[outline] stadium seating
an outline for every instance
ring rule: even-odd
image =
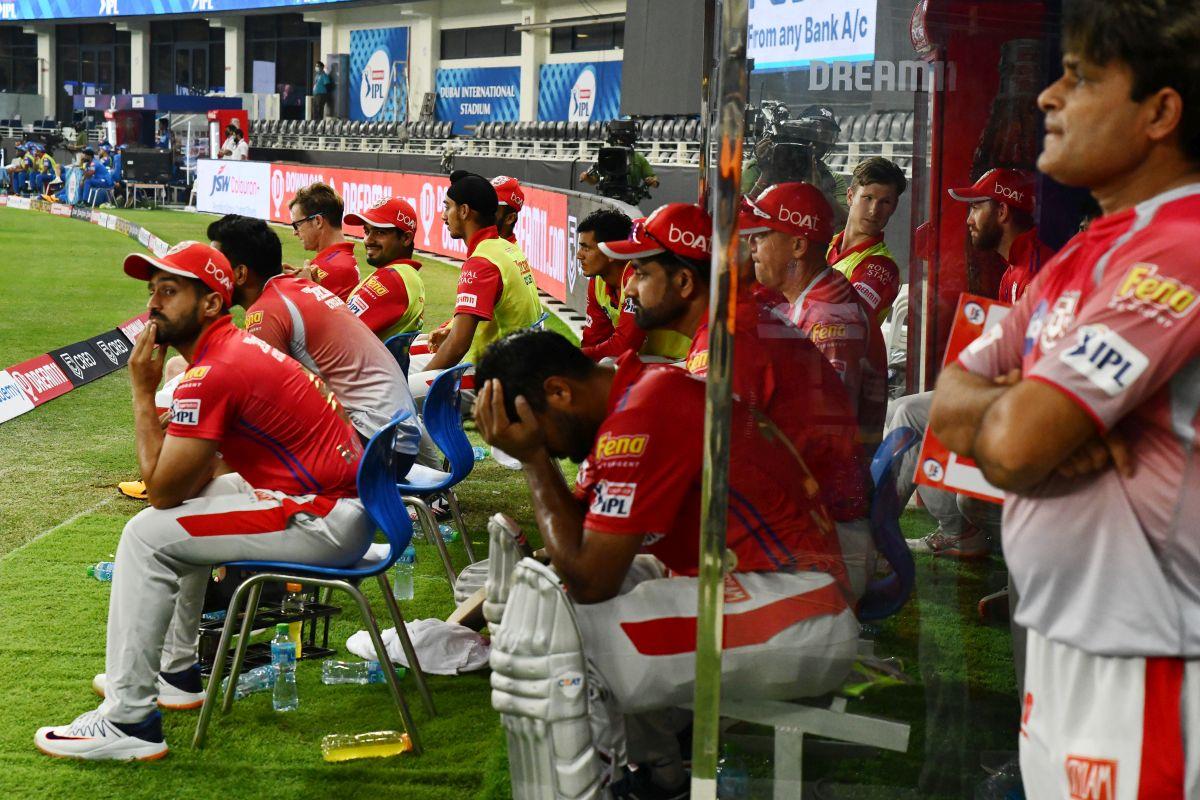
[[[269,148],[398,154],[440,155],[450,147],[457,155],[589,162],[594,161],[606,138],[607,123],[600,121],[483,121],[471,127],[466,135],[456,136],[449,121],[428,120],[363,122],[327,118],[323,120],[260,120],[252,123],[253,146]],[[910,176],[912,159],[913,112],[888,110],[841,116],[841,134],[825,160],[834,173],[849,173],[865,156],[880,155],[892,159]],[[694,166],[699,160],[702,131],[699,117],[653,117],[640,121],[639,149],[652,164]]]

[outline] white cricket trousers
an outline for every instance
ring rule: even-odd
[[[139,723],[156,709],[158,671],[178,672],[196,664],[199,624],[207,580],[213,565],[236,560],[269,560],[337,567],[354,564],[370,546],[375,528],[358,499],[331,499],[311,495],[290,496],[281,492],[254,489],[236,473],[214,478],[199,496],[171,509],[146,508],[126,523],[117,549],[108,619],[106,657],[108,720],[120,723]]]
[[[1019,741],[1021,771],[1028,800],[1180,800],[1200,797],[1200,659],[1099,656],[1045,638],[1029,629],[1021,730]]]

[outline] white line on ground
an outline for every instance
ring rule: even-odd
[[[41,532],[28,541],[0,557],[0,562],[6,561],[25,548],[84,517],[93,513],[112,502],[115,498],[109,497],[55,525]]]

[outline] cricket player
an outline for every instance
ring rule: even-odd
[[[1184,0],[1074,0],[1064,5],[1062,75],[1037,98],[1045,117],[1045,137],[1037,168],[1063,184],[1088,188],[1105,212],[1047,263],[1005,321],[968,347],[940,376],[932,407],[931,429],[954,452],[974,459],[990,482],[1006,491],[1002,542],[1018,599],[1015,621],[1029,630],[1019,757],[1026,793],[1030,799],[1089,798],[1178,800],[1200,796],[1200,542],[1194,525],[1200,514],[1200,315],[1197,311],[1200,269],[1195,253],[1200,227],[1200,7]]]

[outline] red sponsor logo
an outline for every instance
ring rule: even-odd
[[[1115,800],[1117,783],[1117,760],[1099,759],[1084,756],[1068,755],[1065,762],[1065,767],[1067,774],[1070,800]]]
[[[724,603],[731,604],[749,601],[751,596],[734,574],[730,573],[724,576]]]
[[[9,368],[9,372],[35,405],[40,405],[71,390],[74,386],[61,368],[47,355],[42,355]]]
[[[1028,737],[1027,727],[1031,718],[1033,708],[1034,698],[1031,692],[1026,692],[1023,702],[1020,730],[1022,736]]]

